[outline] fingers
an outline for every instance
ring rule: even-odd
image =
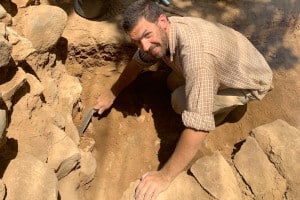
[[[135,199],[138,200],[152,200],[152,197],[154,192],[154,188],[149,185],[141,184],[143,185],[139,185],[139,189],[136,192]]]
[[[150,172],[148,172],[144,174],[141,178],[142,181],[149,173]]]
[[[158,192],[155,192],[156,188],[155,184],[147,179],[146,177],[150,174],[149,173],[148,171],[147,173],[143,175],[139,184],[137,188],[136,187],[135,198],[137,200],[155,200],[157,198],[158,194],[155,194]]]
[[[100,107],[97,109],[97,113],[100,115],[105,111],[104,107]]]

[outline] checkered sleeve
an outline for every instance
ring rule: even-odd
[[[183,64],[188,66],[184,68],[184,72],[186,76],[186,86],[185,90],[187,103],[186,108],[182,114],[182,119],[185,126],[198,130],[206,131],[210,131],[215,128],[215,124],[213,112],[214,95],[216,92],[215,79],[213,71],[213,67],[214,61],[211,55],[207,54],[200,55],[190,52],[188,56],[183,59]]]

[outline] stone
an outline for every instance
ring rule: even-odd
[[[192,176],[188,176],[186,172],[181,172],[173,181],[168,188],[168,189],[163,192],[159,194],[157,200],[192,200],[201,199],[205,200],[207,199],[211,199],[211,197],[206,193]],[[137,181],[132,182],[127,189],[123,194],[121,200],[134,200],[135,189],[139,183],[139,180],[135,180]]]
[[[0,140],[3,136],[3,134],[6,128],[7,124],[7,119],[6,110],[4,110],[0,109]]]
[[[89,137],[83,137],[85,136],[81,137],[80,142],[80,149],[85,152],[92,152],[95,146],[96,142],[93,138]]]
[[[55,104],[57,100],[58,91],[58,87],[57,82],[56,80],[50,77],[45,76],[42,81],[43,86],[44,84],[45,89],[44,93],[45,101],[49,104]]]
[[[68,175],[59,180],[59,187],[60,199],[64,200],[81,200],[85,199],[80,191],[82,191],[78,188],[80,188],[80,182],[79,178],[80,170],[78,169],[71,171]]]
[[[78,147],[80,143],[80,139],[79,132],[76,126],[75,125],[71,114],[66,114],[64,115],[65,121],[65,131],[66,133],[72,140]]]
[[[27,200],[37,199],[50,200],[58,200],[58,181],[56,176],[53,170],[47,167],[47,165],[36,158],[30,154],[24,153],[19,153],[15,159],[11,160],[5,171],[3,176],[3,180],[6,186],[7,190],[7,195],[5,200],[14,200],[18,199]]]
[[[5,102],[7,107],[10,109],[11,105],[11,102],[12,98],[17,91],[27,82],[26,78],[26,74],[23,70],[22,68],[18,67],[17,71],[13,78],[9,81],[5,83],[0,85],[0,90],[3,101]]]
[[[30,86],[30,93],[34,96],[39,96],[43,93],[44,89],[44,88],[40,81],[33,75],[32,74],[26,73],[26,79],[28,83]]]
[[[5,130],[7,125],[7,117],[6,110],[4,110],[0,109],[0,148],[5,144],[6,140]]]
[[[0,19],[2,19],[6,17],[7,13],[6,11],[0,3]]]
[[[8,13],[7,13],[5,17],[1,19],[0,20],[1,22],[5,23],[6,26],[12,26],[13,22],[12,16]]]
[[[202,189],[200,185],[197,182],[192,176],[188,175],[186,171],[184,171],[179,174],[172,182],[167,190],[163,192],[159,195],[157,200],[176,200],[191,199],[189,200],[198,199],[209,199],[210,197],[208,193]]]
[[[256,199],[284,199],[284,195],[286,191],[286,181],[279,173],[270,161],[269,161],[267,156],[260,147],[254,138],[249,136],[246,141],[242,146],[239,152],[235,155],[234,159],[234,163],[237,169],[247,184],[251,189]]]
[[[4,183],[3,182],[1,178],[0,181],[0,200],[4,200],[4,198],[6,194],[6,188]]]
[[[78,78],[71,76],[67,74],[64,74],[60,80],[58,84],[59,87],[58,94],[61,99],[62,99],[62,97],[64,102],[60,105],[65,109],[61,109],[63,110],[67,113],[72,113],[73,107],[78,100],[82,91],[82,87],[80,83]]]
[[[33,47],[32,43],[26,38],[25,38],[21,36],[11,28],[9,27],[8,26],[7,31],[9,43],[13,46],[12,50],[11,55],[15,62],[17,62],[24,61],[25,59],[36,51]]]
[[[37,6],[32,6],[28,8],[27,13],[23,18],[23,22],[21,23],[26,24],[23,30],[23,35],[27,38],[32,42],[33,46],[37,51],[41,52],[45,52],[50,50],[55,45],[62,34],[67,22],[67,15],[64,10],[56,6],[44,5]]]
[[[48,162],[49,167],[55,170],[56,173],[59,180],[70,173],[79,163],[80,157],[80,153],[78,148],[72,140],[67,136],[65,132],[56,126],[52,124],[50,126],[49,124],[49,129],[53,138],[52,139],[52,144],[49,149]]]
[[[253,129],[251,134],[254,136],[260,146],[267,155],[272,162],[282,175],[287,179],[288,187],[286,195],[288,199],[297,199],[300,195],[300,181],[299,177],[300,167],[300,131],[286,122],[279,119],[271,123]]]
[[[242,195],[238,185],[238,182],[230,166],[219,152],[215,152],[212,156],[207,156],[203,157],[196,161],[196,163],[191,167],[191,171],[194,175],[203,188],[207,191],[214,197],[217,199],[223,200],[227,199],[228,200],[238,200],[242,199]]]
[[[1,56],[0,63],[0,68],[4,66],[7,66],[9,62],[11,57],[12,47],[9,43],[4,37],[0,36],[0,58]]]
[[[84,186],[87,190],[89,186],[88,184],[94,179],[96,171],[97,165],[96,160],[93,156],[91,152],[85,152],[81,151],[80,168],[80,181],[83,186]]]
[[[7,35],[6,27],[5,23],[1,22],[0,23],[0,38],[1,36],[6,39]]]

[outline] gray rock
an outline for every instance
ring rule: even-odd
[[[218,152],[211,156],[206,156],[199,159],[191,168],[192,173],[193,173],[198,181],[203,187],[207,191],[213,196],[218,199],[223,200],[227,199],[228,200],[238,200],[242,199],[242,195],[240,190],[238,184],[237,180],[232,170],[232,169],[220,153]]]
[[[263,150],[268,156],[272,162],[282,175],[287,179],[288,187],[287,193],[286,195],[288,199],[296,199],[300,197],[300,180],[299,176],[300,168],[300,131],[286,122],[282,120],[277,120],[273,122],[256,128],[252,130],[252,134],[256,139],[258,143]]]
[[[12,47],[9,43],[4,37],[0,35],[0,58],[1,56],[0,63],[0,68],[7,65],[9,62],[11,57]]]
[[[286,181],[279,173],[268,159],[267,155],[263,151],[259,146],[255,139],[249,136],[246,141],[242,146],[240,150],[234,158],[234,162],[237,169],[247,184],[251,189],[256,199],[264,199],[268,200],[279,199],[284,199],[284,194],[286,190]]]
[[[0,108],[0,140],[2,139],[4,135],[3,134],[5,130],[7,125],[7,121],[6,110],[1,110]]]
[[[67,15],[64,10],[56,6],[44,5],[40,5],[38,6],[31,6],[27,11],[27,15],[22,20],[24,21],[21,23],[25,24],[23,32],[24,36],[32,42],[33,46],[37,51],[41,52],[45,52],[52,48],[55,45],[62,34],[67,22]]]
[[[3,175],[3,180],[7,188],[7,195],[5,200],[15,200],[19,199],[26,200],[38,199],[49,200],[58,200],[58,181],[56,176],[53,170],[49,169],[46,164],[42,162],[30,154],[17,153],[19,154],[15,159],[11,160]]]

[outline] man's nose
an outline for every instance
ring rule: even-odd
[[[141,42],[141,46],[144,52],[145,50],[145,52],[149,51],[149,49],[151,45],[151,43],[146,39],[142,39]]]

